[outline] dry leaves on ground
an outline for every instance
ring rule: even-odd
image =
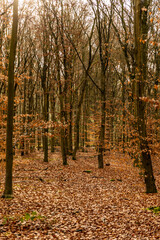
[[[43,163],[43,153],[38,153],[23,157],[15,157],[14,162],[14,199],[0,199],[0,239],[42,239],[75,240],[81,239],[88,240],[116,239],[135,240],[160,239],[160,214],[148,210],[147,208],[155,206],[160,206],[160,194],[145,194],[145,188],[142,177],[139,173],[138,168],[134,168],[131,161],[128,156],[115,152],[109,152],[105,158],[105,164],[108,163],[103,170],[97,168],[97,157],[95,151],[91,151],[87,153],[80,152],[76,161],[69,159],[68,166],[63,167],[60,152],[50,154],[49,163]],[[153,158],[157,188],[160,186],[160,166],[158,162],[158,156]],[[4,171],[1,177],[0,191],[3,192],[4,182]]]

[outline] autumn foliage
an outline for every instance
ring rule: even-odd
[[[27,231],[31,232],[30,239],[35,237],[45,239],[46,231],[50,239],[113,239],[117,237],[121,239],[136,239],[140,238],[159,239],[158,224],[158,217],[154,215],[154,211],[159,211],[158,192],[157,196],[150,195],[146,196],[144,192],[151,193],[156,193],[159,188],[159,165],[158,160],[160,152],[160,80],[159,9],[157,0],[151,2],[138,0],[133,1],[113,0],[109,2],[101,0],[76,1],[26,0],[23,4],[19,2],[17,40],[14,65],[14,96],[13,137],[12,141],[14,158],[13,165],[13,187],[15,198],[9,203],[3,199],[0,204],[4,206],[0,223],[0,236],[16,239],[27,236]],[[9,161],[6,157],[7,127],[7,118],[9,70],[12,37],[13,5],[10,0],[2,0],[0,4],[0,165],[1,191],[4,191],[5,175]],[[8,211],[10,203],[13,214]],[[155,225],[149,219],[155,221]]]

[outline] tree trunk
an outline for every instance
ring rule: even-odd
[[[103,155],[105,147],[105,124],[106,120],[105,122],[106,114],[106,98],[105,94],[106,96],[105,85],[105,76],[103,75],[100,77],[102,78],[101,81],[101,89],[103,89],[103,92],[101,94],[101,122],[99,138],[98,156],[98,166],[99,168],[103,168],[104,164],[103,163]]]
[[[10,50],[9,62],[8,77],[8,101],[7,120],[7,128],[6,147],[6,170],[5,189],[2,197],[7,198],[12,198],[13,196],[12,181],[13,153],[13,126],[14,106],[14,65],[16,53],[17,39],[18,16],[18,0],[14,0],[13,7],[13,19],[12,32]]]
[[[47,126],[44,130],[44,137],[43,135],[44,139],[44,162],[48,162],[48,128]],[[45,91],[44,98],[44,112],[43,112],[45,124],[46,123],[48,122],[48,111],[49,105],[48,107],[49,103],[49,94],[46,92]]]
[[[156,193],[157,191],[155,183],[155,181],[153,173],[151,157],[147,139],[146,123],[145,114],[145,102],[143,101],[144,93],[144,89],[147,78],[147,41],[148,33],[147,16],[149,4],[148,0],[141,1],[143,0],[135,0],[135,49],[136,57],[135,55],[136,63],[136,89],[135,87],[136,92],[135,93],[136,97],[135,101],[136,105],[137,129],[138,128],[140,146],[141,154],[141,158],[142,164],[144,171],[144,176],[146,187],[146,192],[149,193]]]
[[[70,106],[69,119],[68,135],[68,154],[71,155],[72,155],[73,149],[72,137],[73,127],[72,128],[73,124],[73,110],[72,101],[71,103],[72,99],[70,102]]]
[[[125,70],[123,70],[122,86],[122,108],[123,106],[122,113],[122,143],[123,153],[125,153],[125,114],[126,116],[125,111],[125,89],[126,91],[125,86]]]
[[[75,160],[76,160],[76,155],[77,151],[79,148],[79,131],[80,125],[81,109],[84,97],[85,90],[86,88],[87,80],[87,76],[85,76],[85,78],[82,88],[80,99],[79,99],[77,112],[75,124],[75,132],[76,134],[75,143],[72,159]]]
[[[73,129],[72,125],[73,127],[73,102],[72,104],[73,100],[73,95],[72,91],[73,87],[72,80],[73,76],[71,75],[72,78],[70,80],[70,84],[69,82],[70,88],[69,86],[70,91],[69,100],[69,121],[68,125],[69,123],[68,130],[68,154],[71,155],[72,155],[73,151],[73,143],[72,139]]]
[[[23,110],[22,110],[24,117],[23,116],[23,121],[22,136],[25,132],[25,124],[26,116],[25,118],[26,110],[26,77],[24,80],[24,89],[23,93],[24,91],[24,95]],[[24,156],[24,152],[25,148],[24,150],[25,146],[25,138],[23,137],[21,141],[21,156]]]
[[[42,85],[44,97],[43,114],[43,119],[46,124],[48,121],[48,115],[49,101],[48,86],[46,74],[47,73],[46,58],[44,61],[43,71],[42,80]],[[44,157],[44,162],[48,162],[48,127],[45,127],[44,130],[43,141]]]
[[[63,163],[63,165],[67,165],[67,152],[66,141],[65,137],[66,139],[65,132],[65,115],[64,111],[63,100],[62,94],[61,92],[60,101],[60,120],[62,125],[61,128],[60,134],[61,138],[60,136],[61,142],[61,151]]]
[[[55,97],[53,96],[51,96],[50,102],[51,106],[51,119],[54,124],[56,120],[55,119]],[[55,142],[54,129],[56,128],[52,127],[51,130],[52,137],[51,138],[51,152],[55,152]],[[53,91],[53,95],[55,94]]]

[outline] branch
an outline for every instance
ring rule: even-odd
[[[13,5],[13,1],[6,9],[3,13],[0,14],[0,17],[6,14],[7,10]]]
[[[90,75],[88,71],[90,69],[88,68],[86,69],[85,65],[81,57],[80,56],[80,55],[75,45],[69,36],[68,34],[68,37],[66,33],[65,33],[67,37],[72,45],[80,61],[85,71],[85,72],[89,78],[99,91],[102,93],[102,91],[100,87],[98,86]],[[95,52],[94,57],[96,53],[99,47],[100,46],[98,46]]]

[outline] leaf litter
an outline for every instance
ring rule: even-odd
[[[139,169],[134,167],[132,162],[127,155],[116,152],[110,152],[105,158],[106,166],[102,169],[97,169],[97,158],[94,151],[86,153],[79,152],[76,161],[69,159],[67,166],[62,166],[62,162],[60,152],[49,154],[49,163],[43,163],[43,152],[38,152],[22,157],[15,157],[14,162],[14,172],[13,176],[14,190],[14,199],[0,199],[0,239],[39,239],[76,240],[80,239],[89,240],[116,239],[135,240],[160,239],[160,215],[159,211],[160,203],[160,193],[154,194],[146,194],[143,179],[139,173]],[[153,163],[157,187],[160,192],[160,164],[158,161],[158,156],[153,156]],[[1,171],[0,180],[1,180],[0,191],[3,192],[4,184],[4,171]]]

